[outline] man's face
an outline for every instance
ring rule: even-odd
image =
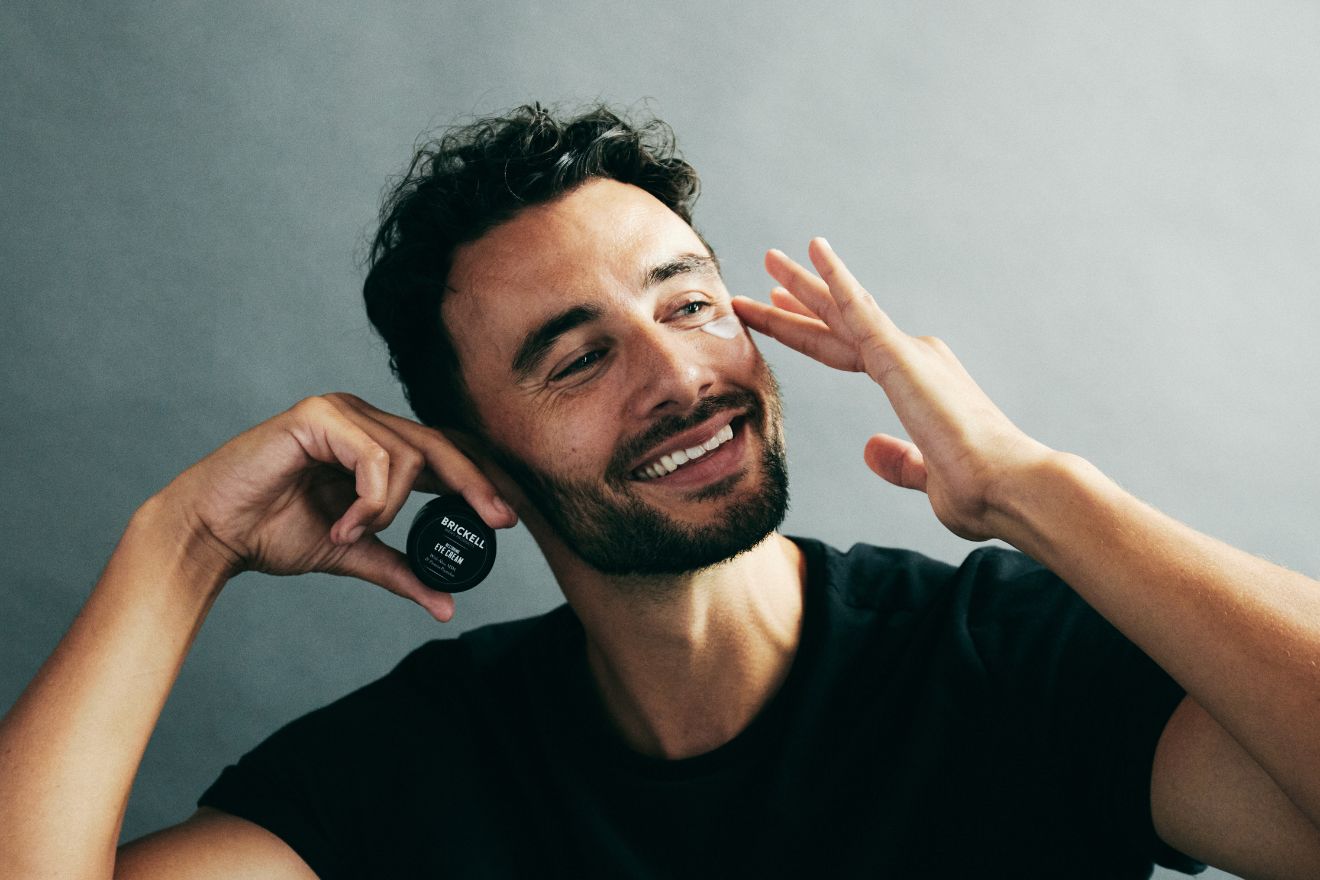
[[[703,325],[732,315],[730,298],[706,247],[684,221],[642,189],[609,180],[592,180],[553,202],[528,208],[479,239],[457,249],[442,312],[474,404],[486,429],[488,448],[570,550],[598,571],[609,574],[671,574],[703,568],[750,548],[781,523],[787,504],[779,393],[770,370],[742,328],[729,339],[702,330]]]

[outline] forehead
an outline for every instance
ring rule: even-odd
[[[508,364],[525,330],[571,303],[590,301],[604,304],[609,298],[624,297],[640,287],[646,268],[682,253],[706,254],[707,250],[690,226],[652,195],[637,187],[611,180],[591,180],[552,202],[531,206],[479,239],[456,248],[449,279],[449,289],[442,302],[442,317],[464,367],[479,357],[498,356]]]

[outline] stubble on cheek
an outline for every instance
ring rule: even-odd
[[[486,438],[489,453],[519,486],[547,524],[575,554],[602,573],[617,575],[662,575],[690,571],[720,562],[750,548],[781,523],[788,505],[779,387],[767,363],[761,360],[757,388],[746,388],[703,400],[689,415],[665,417],[618,447],[599,476],[586,479],[557,474],[528,462],[507,448]],[[711,522],[695,525],[679,523],[644,499],[637,481],[630,479],[630,465],[668,439],[728,410],[738,410],[754,452],[751,468],[756,486],[747,487],[747,471],[732,475],[688,495],[691,502],[729,498],[729,505]],[[736,497],[739,487],[745,488],[744,497]]]

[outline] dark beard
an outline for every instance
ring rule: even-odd
[[[606,482],[616,490],[609,494],[601,484],[563,479],[535,469],[494,444],[487,444],[495,459],[517,483],[564,543],[589,566],[603,574],[619,576],[673,575],[710,567],[753,548],[782,523],[788,508],[787,475],[782,436],[782,417],[778,384],[765,364],[761,395],[745,391],[704,399],[687,417],[667,417],[618,451],[607,473]],[[627,464],[659,443],[727,409],[745,409],[742,426],[762,439],[761,468],[765,482],[757,493],[726,508],[717,525],[695,527],[678,524],[636,497]],[[690,495],[694,501],[730,496],[746,478],[745,474],[733,474]]]

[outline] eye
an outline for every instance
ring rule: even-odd
[[[598,349],[589,351],[575,359],[567,367],[550,377],[552,381],[558,381],[588,368],[605,355],[603,350]]]
[[[703,300],[694,300],[679,307],[677,312],[684,316],[691,316],[699,314],[703,311],[707,310],[712,304]]]

